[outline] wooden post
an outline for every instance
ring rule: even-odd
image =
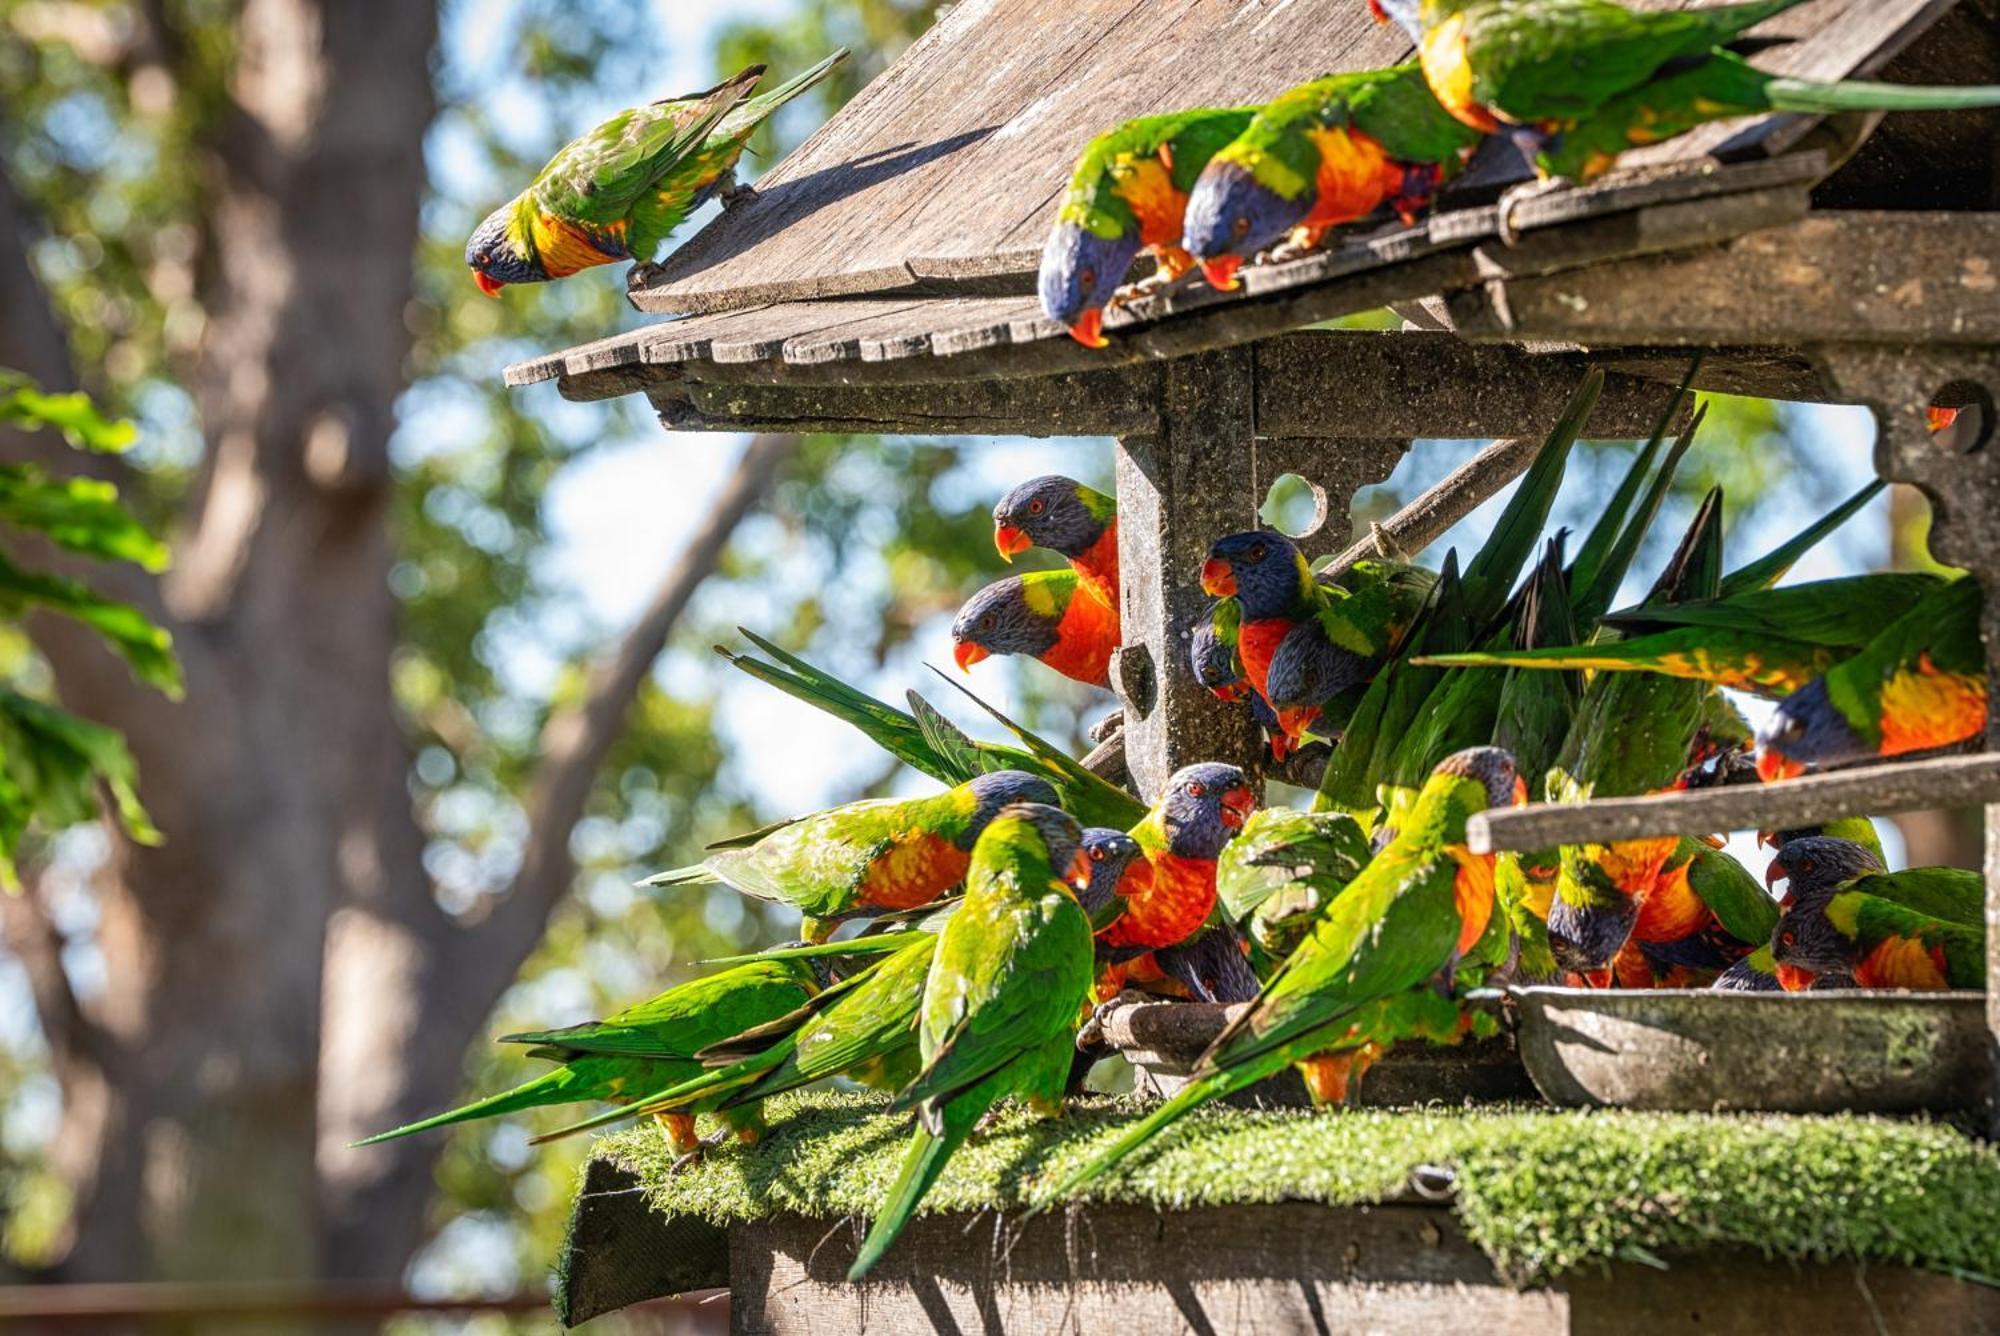
[[[1176,768],[1204,759],[1253,764],[1258,744],[1253,724],[1242,707],[1217,700],[1193,676],[1188,653],[1188,631],[1209,605],[1199,583],[1199,570],[1214,539],[1253,523],[1259,502],[1252,463],[1254,431],[1254,363],[1250,349],[1235,349],[1176,360],[1167,364],[1160,426],[1153,435],[1120,438],[1115,479],[1120,520],[1121,623],[1125,644],[1113,660],[1112,677],[1123,703],[1127,766],[1141,797],[1154,798]]]

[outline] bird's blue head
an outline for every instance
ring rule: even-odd
[[[1186,766],[1173,774],[1159,806],[1170,852],[1184,858],[1211,860],[1218,858],[1224,845],[1239,831],[1256,805],[1256,797],[1243,770],[1233,764],[1210,762]]]
[[[1020,770],[1000,770],[977,776],[966,783],[976,802],[973,819],[962,840],[962,847],[968,848],[980,832],[1007,806],[1019,804],[1058,805],[1059,799],[1053,787],[1047,780]]]
[[[1211,692],[1225,700],[1240,700],[1248,689],[1234,648],[1217,635],[1212,616],[1197,621],[1190,635],[1190,661],[1196,679]]]
[[[1038,289],[1044,313],[1065,326],[1076,341],[1098,349],[1109,344],[1101,331],[1104,307],[1123,279],[1142,246],[1136,228],[1105,237],[1076,221],[1061,221],[1053,228],[1044,247],[1039,270]]]
[[[1523,804],[1527,798],[1525,782],[1519,776],[1514,756],[1502,747],[1481,746],[1464,749],[1447,757],[1437,765],[1432,774],[1454,776],[1478,781],[1484,789],[1487,809],[1502,809]]]
[[[1856,733],[1830,699],[1825,677],[1814,680],[1785,699],[1757,733],[1757,772],[1765,783],[1798,776],[1810,765],[1825,768],[1866,759],[1871,754],[1867,743]]]
[[[1394,22],[1402,28],[1413,42],[1421,42],[1422,28],[1420,12],[1421,0],[1366,0],[1369,9],[1378,23]]]
[[[954,659],[963,671],[993,654],[1039,657],[1055,645],[1059,637],[1060,610],[1053,613],[1033,607],[1024,580],[1013,576],[984,587],[963,605],[953,623]]]
[[[1082,848],[1090,864],[1089,879],[1079,892],[1079,899],[1087,911],[1094,914],[1109,904],[1124,873],[1141,851],[1137,842],[1124,832],[1105,827],[1090,827],[1083,830]]]
[[[1073,559],[1087,553],[1103,535],[1116,511],[1109,498],[1067,477],[1046,474],[1015,487],[994,507],[995,543],[1002,557],[1010,562],[1014,556],[1030,547],[1041,547]]]
[[[1277,243],[1306,218],[1312,206],[1312,192],[1306,191],[1290,201],[1257,180],[1249,166],[1220,154],[1205,167],[1191,191],[1184,217],[1182,246],[1199,262],[1210,285],[1224,291],[1237,287],[1236,271],[1255,254]]]
[[[1786,842],[1774,854],[1765,875],[1767,888],[1782,878],[1789,882],[1787,900],[1801,893],[1825,889],[1867,874],[1884,871],[1882,864],[1870,850],[1855,841],[1822,835],[1797,837]]]
[[[1214,544],[1200,574],[1204,590],[1213,597],[1235,596],[1239,602],[1242,617],[1245,622],[1278,616],[1294,607],[1313,580],[1310,568],[1294,542],[1273,530],[1254,530],[1228,535]]]
[[[537,261],[517,250],[508,233],[513,204],[508,204],[496,209],[485,218],[467,241],[464,258],[482,292],[497,298],[500,288],[506,285],[548,281],[548,276]]]

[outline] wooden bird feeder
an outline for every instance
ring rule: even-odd
[[[1415,437],[1495,441],[1388,526],[1402,546],[1420,546],[1520,473],[1587,364],[1607,370],[1606,388],[1586,436],[1644,435],[1696,348],[1704,351],[1696,389],[1868,406],[1878,421],[1877,472],[1923,489],[1935,511],[1932,551],[1985,586],[1988,663],[2000,667],[2000,254],[2000,118],[1984,113],[1734,121],[1628,156],[1615,176],[1519,208],[1515,245],[1500,240],[1493,197],[1519,171],[1505,146],[1492,143],[1426,224],[1379,229],[1309,257],[1247,269],[1237,293],[1189,285],[1112,312],[1109,349],[1085,350],[1041,314],[1032,289],[1040,245],[1080,145],[1120,119],[1175,107],[1257,102],[1318,73],[1389,65],[1412,54],[1399,29],[1372,23],[1361,1],[965,0],[736,205],[632,286],[632,304],[658,321],[508,368],[511,386],[551,380],[572,400],[646,394],[668,431],[813,431],[1115,437],[1125,644],[1112,668],[1123,711],[1122,764],[1143,797],[1183,763],[1224,758],[1257,769],[1261,748],[1246,714],[1201,690],[1187,667],[1185,630],[1205,607],[1196,572],[1213,538],[1251,525],[1273,479],[1295,473],[1314,489],[1336,545],[1355,490],[1386,478]],[[1881,767],[1792,784],[1492,813],[1472,837],[1497,850],[1578,838],[1703,831],[1951,803],[1987,806],[1988,919],[2000,924],[2000,761],[1962,757]],[[1812,0],[1758,30],[1791,38],[1756,61],[1801,78],[2000,84],[2000,0]],[[1028,1229],[1017,1274],[959,1263],[949,1222],[918,1223],[891,1308],[910,1329],[994,1320],[1036,1287],[1059,1283],[1059,1248]],[[1414,1269],[1373,1233],[1355,1224],[1358,1261],[1285,1281],[1375,1330],[1431,1328],[1493,1274],[1468,1258]],[[854,1308],[830,1272],[785,1261],[815,1224],[775,1219],[727,1238],[738,1331],[801,1331]],[[1131,1313],[1177,1311],[1167,1299],[1226,1237],[1292,1229],[1297,1209],[1240,1207],[1237,1214],[1146,1225],[1190,1238],[1151,1272],[1121,1275]],[[1735,1276],[1766,1316],[1840,1281],[1734,1257],[1700,1262],[1701,1276]],[[576,1227],[609,1274],[660,1242],[629,1212],[601,1236],[587,1193]],[[1554,1293],[1518,1329],[1595,1329],[1587,1286]],[[1986,1295],[1937,1298],[1938,1330],[1996,1321]],[[1986,1066],[2000,1053],[2000,932],[1989,934]],[[1388,305],[1405,317],[1399,332],[1314,329],[1315,323]],[[569,1321],[645,1296],[632,1280],[569,1307]],[[1933,436],[1924,413],[1934,403],[1972,408],[1953,431]],[[964,1282],[942,1298],[926,1270]]]

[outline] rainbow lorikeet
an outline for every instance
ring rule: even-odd
[[[766,67],[754,64],[712,89],[624,110],[563,147],[516,197],[489,214],[467,241],[465,258],[481,291],[496,298],[504,285],[551,281],[594,266],[632,259],[647,263],[687,214],[733,181],[733,169],[755,128],[780,107],[817,83],[848,54],[840,49],[806,71],[760,97],[748,97]]]
[[[1367,0],[1378,18],[1398,21],[1417,44],[1422,68],[1439,103],[1469,128],[1509,134],[1540,177],[1587,181],[1609,170],[1625,150],[1665,140],[1709,122],[1774,111],[1814,114],[1971,108],[2000,104],[2000,87],[1930,88],[1856,82],[1829,84],[1780,77],[1756,69],[1726,48],[1745,43],[1746,30],[1802,1],[1775,0],[1642,12],[1605,0]]]
[[[1150,951],[1182,944],[1207,925],[1217,902],[1216,863],[1226,844],[1242,829],[1257,800],[1242,769],[1226,763],[1206,762],[1176,770],[1148,814],[1129,831],[1144,858],[1131,864],[1115,887],[1123,910],[1099,935],[1106,949]]]
[[[1942,867],[1887,873],[1859,844],[1823,837],[1794,840],[1778,852],[1773,864],[1792,884],[1770,945],[1779,980],[1789,991],[1805,988],[1821,973],[1850,976],[1858,988],[1983,989],[1985,974],[1985,922],[1956,908],[1984,894],[1978,873]],[[1959,917],[1941,917],[1911,903],[1950,908]]]
[[[1107,926],[1123,911],[1119,900],[1119,887],[1131,865],[1141,857],[1142,851],[1137,841],[1123,831],[1102,827],[1088,827],[1083,830],[1082,847],[1090,866],[1088,879],[1078,890],[1078,900],[1096,928]]]
[[[1366,834],[1349,814],[1332,812],[1307,813],[1286,808],[1267,808],[1250,815],[1240,833],[1224,847],[1217,864],[1216,883],[1221,910],[1274,963],[1292,951],[1337,897],[1374,857]]]
[[[703,1068],[696,1055],[709,1045],[770,1022],[809,1004],[823,984],[808,961],[760,959],[681,985],[607,1019],[563,1029],[503,1036],[503,1042],[531,1044],[530,1055],[558,1062],[560,1067],[512,1089],[365,1139],[357,1145],[369,1145],[442,1126],[544,1106],[591,1101],[629,1104],[645,1092],[697,1075]],[[660,1120],[675,1153],[686,1155],[699,1151],[694,1113],[710,1111],[710,1106],[666,1114]],[[751,1103],[724,1117],[729,1130],[748,1140],[762,1131],[760,1107]]]
[[[1039,776],[1056,788],[1061,806],[1091,825],[1128,829],[1145,815],[1146,804],[1083,767],[1079,762],[962,688],[952,684],[1015,736],[1020,746],[977,741],[966,735],[915,692],[907,693],[910,712],[901,711],[851,686],[751,632],[741,632],[775,662],[768,662],[720,649],[734,665],[763,682],[851,724],[896,759],[946,784],[957,784],[996,770],[1020,770]]]
[[[1227,536],[1213,545],[1202,571],[1203,589],[1213,597],[1235,596],[1241,613],[1236,649],[1246,677],[1280,721],[1281,737],[1272,740],[1281,755],[1297,745],[1318,720],[1322,707],[1345,691],[1365,682],[1421,610],[1437,577],[1425,569],[1400,561],[1366,560],[1355,563],[1331,585],[1321,583],[1293,540],[1274,530],[1254,530]]]
[[[1236,140],[1215,153],[1188,195],[1183,249],[1199,261],[1210,284],[1223,290],[1236,286],[1236,272],[1248,259],[1290,235],[1300,247],[1316,246],[1330,229],[1365,218],[1386,207],[1409,223],[1428,210],[1437,192],[1470,157],[1484,135],[1462,125],[1437,104],[1416,61],[1385,69],[1328,75],[1296,86],[1261,109]]]
[[[1767,943],[1757,947],[1720,974],[1710,986],[1713,990],[1737,992],[1775,992],[1784,991],[1771,946]],[[1828,972],[1815,975],[1808,986],[1810,991],[1832,991],[1852,989],[1857,986],[1849,975]]]
[[[994,542],[1001,556],[1007,561],[1033,546],[1051,550],[1065,557],[1084,585],[1113,611],[1114,628],[1120,597],[1117,534],[1117,506],[1114,498],[1059,474],[1032,479],[1014,488],[993,508]]]
[[[1863,815],[1836,819],[1814,826],[1759,833],[1757,842],[1776,851],[1795,840],[1822,836],[1845,840],[1861,845],[1875,861],[1877,866],[1887,868],[1887,859],[1873,820]]]
[[[1268,738],[1279,739],[1281,747],[1287,745],[1277,716],[1263,696],[1252,688],[1244,673],[1238,650],[1240,626],[1240,605],[1234,597],[1223,597],[1212,602],[1209,615],[1191,628],[1189,636],[1190,665],[1197,681],[1222,701],[1246,703],[1256,723]],[[1327,714],[1340,714],[1337,700],[1326,707]]]
[[[1081,832],[1074,819],[1054,808],[1022,804],[1008,809],[989,825],[975,846],[964,901],[940,933],[918,1013],[922,1069],[891,1107],[916,1110],[916,1123],[905,1159],[848,1274],[851,1280],[863,1277],[890,1247],[947,1162],[988,1110],[1012,1095],[1040,1114],[1057,1114],[1072,1068],[1075,1029],[1093,980],[1091,927],[1072,890],[1088,878],[1088,860],[1080,848]]]
[[[702,863],[657,874],[642,884],[680,886],[725,883],[753,897],[795,906],[803,914],[806,938],[820,942],[842,919],[924,907],[943,896],[964,879],[976,839],[1002,808],[1018,802],[1055,802],[1055,789],[1044,779],[1019,771],[998,771],[978,776],[943,793],[922,798],[866,800],[837,807],[760,831],[748,845],[717,849]]]
[[[1613,960],[1612,973],[1622,988],[1702,986],[1771,939],[1779,908],[1752,874],[1731,856],[1699,840],[1682,837],[1638,902],[1638,913],[1628,941]]]
[[[1795,776],[1809,767],[1825,768],[1946,746],[1980,735],[1986,726],[1988,707],[1985,659],[1979,628],[1981,592],[1976,580],[1961,576],[1936,589],[1888,625],[1859,651],[1787,697],[1757,734],[1759,774],[1767,781]]]
[[[1059,1200],[1088,1184],[1192,1109],[1298,1065],[1316,1102],[1340,1102],[1356,1067],[1366,1064],[1370,1046],[1414,1032],[1448,1040],[1459,1032],[1458,1004],[1428,985],[1450,977],[1455,964],[1485,933],[1493,914],[1493,858],[1469,853],[1464,846],[1466,820],[1471,814],[1524,801],[1526,792],[1505,752],[1479,747],[1446,759],[1426,782],[1423,793],[1395,837],[1332,901],[1304,939],[1265,984],[1256,1001],[1226,1028],[1196,1063],[1187,1086],[1065,1179],[1046,1200]]]
[[[1102,601],[1073,569],[1031,571],[986,585],[964,604],[951,626],[955,660],[963,671],[994,654],[1027,656],[1077,682],[1109,688],[1109,662],[1119,643],[1119,618],[1117,608]]]
[[[713,1108],[726,1118],[739,1108],[754,1108],[764,1099],[838,1076],[880,1090],[899,1091],[918,1071],[917,1016],[938,937],[930,931],[908,931],[900,947],[783,1018],[706,1046],[698,1055],[705,1068],[634,1097],[629,1106],[556,1130],[541,1141],[595,1128],[633,1114],[662,1114],[688,1108]]]
[[[1161,277],[1174,279],[1193,265],[1180,243],[1189,191],[1213,154],[1236,138],[1251,121],[1255,108],[1189,109],[1135,119],[1097,136],[1083,150],[1041,258],[1038,287],[1044,311],[1087,347],[1104,347],[1108,342],[1101,332],[1104,312],[1141,249],[1155,257]]]

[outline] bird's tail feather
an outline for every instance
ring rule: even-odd
[[[574,1074],[566,1069],[558,1069],[544,1074],[514,1088],[430,1117],[379,1133],[353,1143],[355,1147],[369,1146],[443,1126],[554,1104],[570,1103],[594,1097],[590,1092],[578,1088]]]
[[[899,1235],[957,1147],[964,1142],[983,1110],[982,1101],[960,1100],[945,1108],[938,1133],[926,1128],[921,1116],[914,1128],[910,1145],[896,1180],[892,1184],[847,1276],[849,1281],[859,1280],[873,1268]]]
[[[845,48],[840,48],[807,70],[767,91],[736,106],[721,123],[717,133],[721,138],[732,138],[752,130],[763,120],[783,105],[819,82],[849,54]]]
[[[1763,89],[1770,106],[1775,110],[1819,114],[1847,112],[1940,111],[2000,107],[2000,85],[1934,86],[1905,85],[1858,81],[1826,83],[1780,78],[1771,80]]]
[[[638,884],[642,886],[684,886],[714,884],[720,880],[711,869],[704,864],[695,864],[661,872],[645,879]]]

